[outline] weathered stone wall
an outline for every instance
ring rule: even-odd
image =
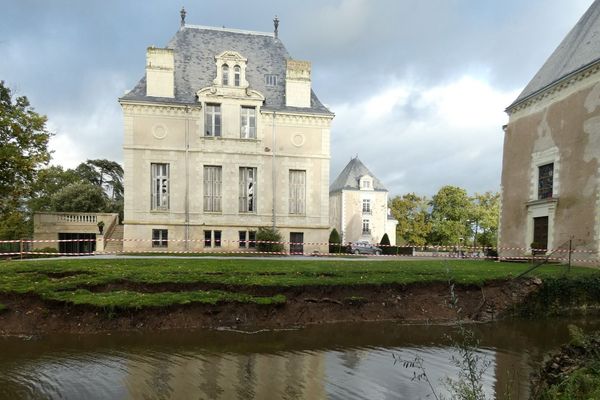
[[[502,206],[499,241],[500,255],[508,257],[523,254],[533,241],[533,217],[547,215],[549,219],[549,248],[559,247],[573,237],[576,250],[587,250],[595,253],[576,253],[577,259],[596,258],[599,244],[599,194],[598,190],[600,146],[600,73],[596,71],[555,90],[523,107],[511,111],[505,135],[502,180]],[[538,165],[554,162],[554,201],[537,201]],[[506,248],[519,248],[512,251]]]

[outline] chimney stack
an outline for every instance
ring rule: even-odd
[[[146,96],[159,97],[163,97],[174,98],[174,53],[173,49],[149,47],[147,50],[146,77]]]
[[[287,62],[285,94],[286,96],[286,106],[293,107],[298,107],[309,108],[311,105],[311,63],[307,61],[289,60]]]

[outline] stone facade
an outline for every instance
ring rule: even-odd
[[[569,240],[577,252],[575,258],[584,262],[597,260],[600,249],[600,64],[600,41],[594,37],[600,26],[600,5],[596,1],[518,98],[507,110],[509,121],[505,131],[502,177],[502,198],[499,241],[500,257],[516,257],[531,253],[531,248],[568,250]]]
[[[252,246],[243,240],[252,240],[257,228],[275,225],[286,241],[326,243],[329,235],[328,192],[330,153],[330,126],[333,114],[322,106],[310,88],[310,62],[291,62],[280,40],[273,34],[184,25],[165,49],[148,48],[146,75],[132,91],[120,99],[124,116],[125,250],[140,249],[204,251],[243,250]],[[326,246],[306,244],[303,252],[326,251]]]
[[[351,160],[330,187],[330,225],[337,229],[344,243],[360,241],[367,241],[371,243],[379,243],[386,232],[392,245],[396,245],[396,229],[397,221],[390,216],[388,208],[388,192],[378,179],[368,170],[357,157]]]

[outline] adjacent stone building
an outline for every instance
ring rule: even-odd
[[[391,217],[388,207],[388,191],[380,181],[356,156],[351,159],[330,187],[329,193],[330,221],[332,227],[337,229],[344,243],[360,241],[367,241],[371,243],[379,243],[386,232],[392,245],[396,245],[396,229],[397,221]]]
[[[146,61],[146,74],[133,89],[119,100],[124,113],[125,250],[133,248],[204,251],[252,248],[258,227],[275,226],[283,235],[285,241],[296,242],[326,243],[329,235],[328,192],[330,155],[330,125],[334,116],[319,100],[311,88],[311,62],[292,59],[277,34],[278,22],[276,18],[274,33],[255,32],[232,29],[186,25],[183,9],[181,28],[164,48],[148,47]],[[292,251],[326,250],[326,246],[298,245]]]
[[[511,257],[527,254],[532,248],[553,249],[566,249],[570,238],[579,252],[577,258],[597,260],[600,243],[600,1],[596,0],[518,97],[507,109],[509,120],[505,133],[502,178],[502,199],[499,242],[500,256]]]

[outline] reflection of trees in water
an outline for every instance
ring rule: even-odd
[[[239,383],[237,389],[238,399],[254,399],[256,394],[254,388],[256,384],[256,361],[257,355],[252,354],[247,356],[239,356],[239,363],[240,367],[238,370],[238,381]]]

